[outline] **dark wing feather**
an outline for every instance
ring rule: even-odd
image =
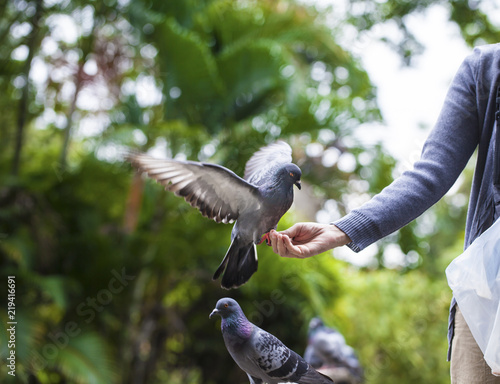
[[[278,141],[274,143],[262,148],[253,155],[248,161],[245,168],[244,179],[254,185],[260,185],[269,177],[268,174],[274,174],[277,167],[292,162],[292,149],[288,144],[282,141]]]
[[[298,379],[297,383],[302,384],[330,384],[335,382],[330,377],[323,374],[315,370],[313,369],[315,368],[310,367],[307,373],[302,376]]]
[[[184,161],[157,159],[144,154],[131,154],[128,158],[132,165],[158,182],[177,195],[182,197],[194,207],[198,208],[203,215],[218,222],[228,223],[236,220],[241,212],[250,209],[254,210],[260,208],[260,202],[258,198],[257,188],[244,180],[231,171],[219,165],[189,161]]]
[[[289,364],[287,364],[291,356],[291,350],[284,345],[281,341],[271,334],[261,329],[256,339],[255,348],[257,353],[256,362],[260,369],[270,376],[275,377],[285,377],[284,371],[288,368]],[[291,374],[290,370],[287,374]]]

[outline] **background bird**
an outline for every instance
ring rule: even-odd
[[[230,298],[223,298],[218,301],[215,308],[210,315],[210,319],[214,314],[222,317],[221,328],[226,347],[233,359],[242,370],[246,372],[251,384],[257,384],[266,383],[270,384],[287,383],[310,384],[330,384],[334,381],[317,371],[312,367],[299,355],[285,346],[279,339],[248,321],[237,301]]]
[[[358,383],[362,381],[363,377],[363,370],[353,348],[346,344],[345,337],[335,329],[326,327],[320,318],[316,317],[309,322],[308,339],[308,344],[303,358],[313,367],[331,375],[337,382],[354,383]],[[334,376],[336,372],[344,378],[341,380]],[[347,376],[346,374],[339,368],[345,368],[348,372]]]
[[[268,232],[272,229],[276,229],[278,222],[291,206],[293,201],[293,186],[300,188],[301,169],[292,163],[291,148],[286,142],[279,141],[261,149],[253,155],[246,164],[244,178],[241,178],[227,168],[213,164],[200,162],[156,159],[144,154],[129,154],[128,159],[135,167],[160,183],[167,189],[182,197],[194,207],[198,208],[203,215],[218,222],[230,223],[236,220],[231,235],[231,244],[223,260],[212,278],[216,279],[225,271],[221,283],[222,287],[228,289],[238,287],[245,283],[257,269],[258,264],[256,248],[264,239],[268,240]]]

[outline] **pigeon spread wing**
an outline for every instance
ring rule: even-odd
[[[132,154],[128,158],[134,166],[162,184],[167,189],[182,197],[194,207],[198,208],[203,215],[218,222],[229,223],[237,219],[241,211],[256,210],[261,206],[258,196],[257,188],[227,169],[219,165],[189,161],[184,161],[157,159],[144,154]]]
[[[296,353],[285,346],[279,339],[265,331],[261,331],[256,335],[255,348],[256,357],[255,360],[258,367],[275,382],[292,382],[302,384],[323,384],[332,383],[332,380],[316,371],[301,357]]]
[[[254,185],[261,185],[267,178],[270,173],[274,173],[276,167],[285,164],[292,162],[292,149],[288,144],[282,141],[278,141],[263,148],[256,152],[247,162],[245,168],[244,179]]]

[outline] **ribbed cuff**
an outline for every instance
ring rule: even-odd
[[[355,252],[359,252],[371,244],[383,237],[379,229],[372,220],[359,212],[353,209],[349,214],[338,220],[332,223],[349,236],[352,242],[346,245]]]

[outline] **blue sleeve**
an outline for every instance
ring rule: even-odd
[[[414,165],[412,170],[405,172],[377,195],[359,208],[352,211],[344,217],[333,223],[348,235],[353,242],[348,246],[357,252],[378,240],[401,228],[416,218],[440,199],[449,190],[465,167],[478,144],[480,132],[480,124],[478,116],[478,105],[481,101],[476,92],[477,76],[477,68],[480,54],[476,51],[464,60],[453,80],[436,124],[425,142],[420,158]]]

